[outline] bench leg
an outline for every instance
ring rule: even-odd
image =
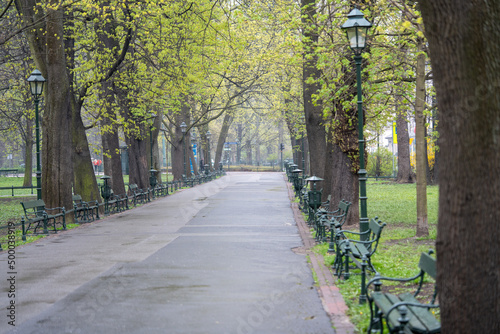
[[[25,241],[26,241],[26,236],[25,221],[24,217],[23,216],[21,220],[22,228],[22,240]]]
[[[366,274],[367,260],[366,255],[363,255],[362,257],[361,270],[361,293],[359,299],[359,303],[361,304],[365,304],[367,299],[366,288]]]
[[[43,229],[45,234],[46,234],[50,233],[48,231],[48,220],[46,216],[43,221],[44,223],[44,229]]]
[[[345,248],[344,256],[345,258],[345,269],[344,278],[345,280],[349,279],[350,276],[349,271],[349,259],[350,245],[348,241]]]

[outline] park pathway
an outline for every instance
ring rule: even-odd
[[[220,179],[182,191],[142,206],[75,229],[57,234],[16,249],[16,273],[8,275],[7,252],[0,253],[1,278],[2,282],[0,333],[173,333],[274,333],[327,334],[335,331],[314,282],[304,251],[296,251],[304,248],[289,200],[287,187],[281,173],[230,173]],[[15,301],[15,327],[10,326],[7,307],[11,299]],[[14,276],[15,299],[8,298],[8,278]]]

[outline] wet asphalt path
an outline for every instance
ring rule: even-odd
[[[207,333],[335,333],[321,303],[305,256],[292,250],[302,245],[293,216],[283,176],[277,173],[230,173],[221,179],[185,190],[143,206],[76,229],[43,239],[37,243],[16,249],[16,327],[9,326],[6,307],[8,301],[6,288],[2,289],[0,300],[5,315],[1,315],[0,332],[25,333]],[[7,275],[6,252],[0,254],[1,275]]]

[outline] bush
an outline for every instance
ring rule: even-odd
[[[368,155],[367,164],[367,170],[368,176],[393,176],[393,157],[392,152],[388,149],[384,147],[378,148],[375,152]]]

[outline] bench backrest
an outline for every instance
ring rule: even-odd
[[[25,202],[21,202],[25,215],[26,219],[30,219],[29,216],[33,217],[33,215],[39,216],[43,215],[41,211],[45,210],[45,205],[44,201],[40,199],[41,200],[36,200]]]
[[[132,190],[136,190],[138,188],[137,184],[129,184],[129,189]]]
[[[376,217],[369,220],[369,238],[370,239],[366,240],[371,242],[370,249],[370,253],[372,254],[376,252],[381,235],[383,229],[387,224],[379,220],[378,217]]]
[[[342,199],[339,203],[338,208],[339,209],[337,213],[335,214],[335,218],[337,222],[337,226],[338,225],[342,226],[345,222],[347,218],[348,212],[351,205],[351,203],[343,200]]]
[[[72,198],[73,202],[82,202],[82,198],[81,195],[80,195],[74,194],[76,195],[72,195]]]
[[[22,205],[25,212],[28,210],[32,209],[36,211],[39,207],[45,207],[45,205],[44,201],[40,199],[41,200],[36,200],[25,202],[21,202],[21,206]]]
[[[340,200],[338,208],[340,209],[340,213],[343,215],[347,215],[349,208],[351,204],[352,203],[342,200]]]
[[[430,254],[423,252],[421,255],[419,263],[419,268],[434,279],[435,280],[437,275],[435,274],[437,273],[436,268],[436,261]]]
[[[415,298],[420,292],[422,288],[424,282],[424,278],[425,274],[430,275],[428,276],[432,277],[435,281],[437,276],[436,265],[436,259],[431,256],[433,252],[431,249],[428,253],[422,252],[419,262],[420,274],[417,276],[420,277],[419,282],[419,286],[414,294]],[[434,292],[430,303],[433,304],[435,303],[438,293],[436,284],[434,284]]]

